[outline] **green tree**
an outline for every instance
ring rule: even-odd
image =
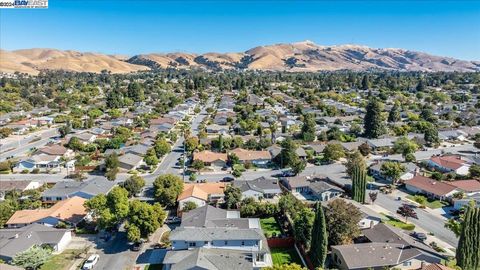
[[[276,158],[276,162],[283,168],[287,167],[291,167],[294,164],[298,163],[300,158],[296,152],[297,145],[296,147],[296,145],[291,138],[288,138],[282,142],[282,149],[280,153]]]
[[[67,135],[72,132],[72,128],[69,120],[65,123],[66,124],[58,128],[59,134],[60,132],[60,137],[63,138]]]
[[[368,75],[364,75],[362,79],[361,85],[361,89],[364,90],[368,90],[370,87],[370,81]]]
[[[433,147],[437,147],[440,143],[440,139],[438,134],[438,130],[435,125],[431,124],[430,124],[425,128],[424,133],[424,139],[427,145],[428,146]]]
[[[457,265],[464,269],[469,269],[476,270],[480,269],[480,208],[475,206],[475,205],[472,201],[468,206],[464,216],[463,222],[461,226],[461,231],[456,255]]]
[[[294,164],[291,164],[291,166],[292,172],[296,175],[302,172],[306,167],[306,162],[302,160],[298,159]]]
[[[327,224],[328,237],[330,245],[336,245],[351,244],[354,238],[358,237],[360,234],[360,230],[358,224],[362,217],[362,213],[353,205],[341,199],[335,199],[329,203],[325,211],[325,216]]]
[[[382,164],[380,170],[383,176],[391,180],[393,184],[396,184],[401,175],[405,170],[405,168],[401,163],[394,161],[387,161],[383,163]]]
[[[314,116],[313,114],[306,114],[305,116],[304,114],[304,119],[301,131],[303,141],[307,142],[311,142],[315,140],[316,136],[315,134],[316,130],[316,125],[315,121]]]
[[[141,239],[141,234],[140,230],[137,226],[129,224],[127,227],[127,237],[128,241],[133,242],[139,242]]]
[[[144,100],[144,93],[143,88],[141,84],[137,82],[130,82],[127,89],[127,96],[135,101],[140,101]]]
[[[480,178],[480,165],[474,164],[472,164],[469,169],[469,173],[470,177],[475,178]]]
[[[123,106],[123,98],[122,94],[116,91],[117,90],[112,90],[107,93],[106,102],[107,107],[111,109],[120,108]]]
[[[224,198],[227,209],[237,208],[237,206],[241,201],[242,194],[240,188],[237,187],[232,185],[230,185],[226,187],[224,191]]]
[[[341,158],[345,157],[345,152],[342,145],[338,143],[331,143],[326,146],[323,151],[323,159],[330,162],[338,160]]]
[[[154,184],[153,182],[155,197],[163,206],[168,207],[174,206],[176,204],[176,200],[178,196],[183,190],[183,182],[181,178],[175,175],[171,174],[164,174],[166,175],[161,175],[155,179]]]
[[[105,164],[107,171],[109,170],[118,168],[119,164],[119,161],[118,156],[114,151],[113,153],[106,157],[105,160]]]
[[[312,236],[312,229],[315,216],[314,212],[309,208],[305,207],[298,213],[294,219],[293,229],[294,233],[294,238],[304,246],[306,250],[310,249],[311,240]]]
[[[400,121],[401,117],[400,116],[400,107],[398,103],[396,101],[395,103],[392,107],[389,113],[388,118],[388,122],[392,123]]]
[[[312,259],[313,264],[317,267],[323,268],[326,260],[328,249],[328,240],[327,227],[324,213],[323,208],[319,202],[317,202],[316,207],[315,218],[312,231],[312,239],[311,244],[310,255]]]
[[[198,207],[196,203],[192,201],[188,201],[183,205],[182,212],[187,212],[191,210],[196,209]]]
[[[185,143],[186,151],[191,152],[195,150],[198,146],[199,145],[199,141],[198,137],[190,137],[186,139]]]
[[[307,269],[295,263],[289,263],[291,264],[287,264],[275,265],[271,267],[264,268],[264,269],[269,270],[305,270]]]
[[[24,251],[17,253],[13,259],[13,264],[27,269],[29,268],[33,269],[37,269],[47,261],[52,255],[52,250],[48,248],[43,248],[37,245],[35,245]]]
[[[367,138],[377,138],[386,133],[386,129],[384,121],[382,114],[383,106],[377,99],[371,98],[366,108],[366,112],[364,120],[364,133]]]
[[[364,157],[359,151],[354,151],[353,153],[349,154],[347,158],[346,169],[346,173],[350,176],[352,176],[354,170],[358,165],[361,169],[362,168],[366,169],[367,167]]]
[[[171,151],[171,146],[164,138],[160,138],[160,139],[156,141],[154,147],[157,158],[161,158],[162,157]]]
[[[151,204],[137,200],[132,200],[129,204],[129,212],[127,220],[128,227],[133,226],[139,229],[141,238],[146,238],[155,231],[162,226],[165,219],[167,215],[164,209],[159,203]]]
[[[406,137],[402,137],[398,139],[397,139],[394,144],[394,150],[396,153],[403,154],[401,155],[405,158],[407,155],[415,153],[418,148],[418,146],[414,141],[410,140]]]
[[[365,203],[366,194],[367,178],[366,169],[358,165],[354,167],[352,175],[352,199],[360,203]]]
[[[205,166],[204,162],[200,160],[194,160],[192,163],[192,168],[196,170],[197,171],[198,171],[202,170]]]
[[[130,197],[134,196],[140,192],[142,192],[141,191],[145,185],[145,181],[141,176],[135,175],[133,175],[121,184],[127,190]]]

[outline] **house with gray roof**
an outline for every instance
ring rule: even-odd
[[[139,156],[143,156],[146,155],[147,152],[150,147],[147,145],[141,144],[138,144],[124,148],[125,155],[126,154],[131,153]]]
[[[58,229],[38,224],[32,224],[21,228],[11,229],[4,229],[0,230],[0,259],[6,262],[10,262],[15,256],[17,254],[26,250],[35,245],[41,246],[43,245],[47,245],[53,248],[54,252],[62,252],[70,242],[72,237],[71,235],[71,231],[66,229]]]
[[[272,198],[282,193],[277,179],[270,179],[265,177],[261,177],[256,179],[243,181],[237,180],[233,182],[234,186],[239,187],[242,193],[242,199],[247,198],[253,198],[257,199],[264,198]]]
[[[338,269],[344,270],[363,269],[383,269],[387,268],[412,269],[419,269],[423,263],[440,263],[444,257],[429,246],[417,240],[398,229],[383,223],[379,223],[371,228],[363,230],[362,233],[367,241],[362,243],[332,246],[332,260]]]
[[[52,188],[45,190],[42,194],[42,202],[49,202],[54,203],[57,201],[63,200],[77,196],[85,199],[89,199],[97,195],[102,194],[108,194],[113,188],[117,184],[113,181],[110,181],[104,178],[94,178],[94,179],[81,182],[82,181],[65,181],[57,182]]]
[[[381,170],[382,165],[386,162],[387,162],[387,160],[383,160],[375,163],[368,168],[369,172],[372,177],[376,180],[382,182],[387,182],[391,183],[392,179],[389,177],[384,176]],[[401,164],[405,169],[401,174],[399,178],[400,180],[405,181],[412,179],[415,175],[415,174],[419,172],[420,168],[414,163],[410,162],[406,162],[408,163],[401,163]]]
[[[201,247],[203,248],[199,248],[188,250],[172,251],[168,251],[163,262],[165,270],[205,269],[218,270],[234,269],[239,270],[261,269],[258,267],[254,267],[252,255],[247,252],[235,250],[219,249],[210,249]]]
[[[126,153],[118,158],[119,160],[119,165],[120,169],[127,170],[125,171],[132,170],[133,170],[140,166],[143,160],[143,157],[135,154],[130,153]]]
[[[343,189],[334,185],[326,177],[319,175],[315,175],[313,176],[305,176],[285,177],[281,178],[281,181],[284,186],[292,192],[292,194],[301,200],[312,201],[328,201],[332,199],[336,198],[340,196],[344,193]]]
[[[393,147],[395,142],[396,138],[390,137],[386,137],[384,138],[374,139],[370,139],[365,142],[372,148],[372,151],[376,152],[380,152],[380,151],[389,149]]]
[[[266,239],[261,228],[259,219],[255,218],[240,218],[239,211],[230,211],[216,208],[206,204],[205,206],[191,210],[183,214],[181,225],[170,233],[170,240],[172,244],[172,249],[167,252],[163,263],[167,269],[197,269],[202,268],[194,260],[204,256],[216,256],[223,257],[223,261],[213,267],[219,267],[237,264],[242,261],[240,256],[243,256],[249,263],[240,269],[257,269],[272,266],[272,260]],[[235,252],[236,256],[229,257],[230,252]],[[207,269],[218,269],[216,268],[204,268]],[[236,268],[224,268],[227,269],[238,269]],[[191,259],[193,262],[186,262]],[[212,253],[211,254],[211,250],[216,250]]]

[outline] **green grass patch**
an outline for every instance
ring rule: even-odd
[[[296,251],[294,247],[290,247],[292,248],[271,248],[271,253],[274,266],[275,265],[280,265],[294,263],[301,265],[303,265],[302,264],[301,260]]]
[[[448,202],[427,198],[426,196],[422,195],[407,195],[407,198],[418,203],[431,209],[435,209],[442,208],[449,205]]]
[[[243,164],[237,164],[233,165],[233,170],[237,170],[241,172],[244,172],[246,170]]]
[[[270,218],[266,218],[260,219],[260,221],[261,227],[265,234],[267,238],[272,237],[273,235],[277,236],[281,234],[281,229],[274,217],[268,217]]]
[[[152,264],[145,266],[144,270],[162,270],[163,266],[163,264]]]
[[[385,216],[385,219],[383,219],[384,222],[395,227],[405,230],[412,231],[415,229],[415,225],[410,223],[406,223],[396,218],[389,215],[383,214],[381,215]]]
[[[84,250],[71,249],[67,250],[66,250],[60,254],[54,255],[44,264],[40,267],[40,270],[64,270],[69,269],[76,259],[78,255],[82,254]]]

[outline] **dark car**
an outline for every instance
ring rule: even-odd
[[[144,242],[136,242],[132,245],[131,250],[134,251],[140,251],[142,249],[143,243]]]
[[[427,237],[425,233],[414,232],[412,235],[414,237],[419,240],[423,241],[427,239]]]
[[[229,176],[225,177],[220,181],[223,182],[230,182],[234,181],[234,178],[232,177],[227,177]]]

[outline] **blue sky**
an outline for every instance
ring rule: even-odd
[[[379,1],[219,1],[141,1],[119,0],[115,1],[101,0],[49,0],[49,9],[19,10],[0,10],[0,48],[9,50],[23,48],[54,48],[107,53],[132,54],[155,52],[238,52],[260,45],[295,42],[308,39],[322,45],[359,44],[374,47],[384,47],[403,48],[469,60],[480,60],[480,1]]]

